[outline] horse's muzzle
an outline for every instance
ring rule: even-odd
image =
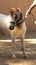
[[[14,29],[14,26],[10,26],[9,29],[12,30]]]

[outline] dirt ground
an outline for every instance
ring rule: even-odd
[[[14,60],[6,60],[2,62],[0,62],[0,65],[36,65],[36,60],[32,60],[28,59],[30,60],[26,59],[16,59]]]
[[[17,44],[14,45],[16,46],[15,53],[16,54],[16,58],[12,58],[12,48],[11,48],[11,43],[0,43],[0,65],[36,65],[36,44],[34,44],[32,45],[32,44],[30,44],[29,45],[27,44],[25,45],[26,46],[26,49],[25,49],[26,54],[28,55],[28,58],[25,58],[23,57],[23,54],[21,50],[21,44],[18,44],[18,41]],[[32,47],[32,51],[31,51],[31,47]],[[21,43],[19,42],[19,43]],[[32,52],[32,53],[31,53]]]
[[[4,42],[6,43],[2,42],[0,42],[0,65],[36,65],[36,43],[35,45],[36,42],[35,40],[35,43],[33,44],[29,44],[29,41],[28,44],[25,45],[26,48],[25,51],[28,56],[29,57],[25,58],[23,56],[23,52],[22,54],[21,47],[22,49],[20,42],[16,42],[15,46],[16,46],[15,52],[16,56],[16,58],[12,58],[12,46],[11,48],[12,43],[6,42],[8,43]],[[27,39],[27,38],[29,39],[34,38],[32,39],[36,39],[36,32],[30,32],[30,35],[29,32],[27,33],[25,38]],[[5,40],[6,39],[10,39],[10,36],[5,35],[4,37],[4,35],[0,35],[0,40],[3,40],[1,39]],[[32,51],[31,49],[32,47]],[[31,52],[32,52],[32,53],[31,54]]]

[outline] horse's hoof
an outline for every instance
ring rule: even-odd
[[[28,58],[27,54],[26,56],[25,54],[24,58]]]
[[[22,51],[23,51],[22,47],[21,50]]]
[[[12,58],[16,58],[16,57],[15,53],[13,56],[12,54]]]
[[[27,58],[25,55],[24,58]]]

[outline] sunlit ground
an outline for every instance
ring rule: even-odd
[[[35,43],[36,45],[36,39],[24,39],[24,42],[27,43],[34,44]],[[12,42],[12,40],[10,39],[6,40],[0,40],[0,42]],[[18,42],[16,41],[20,41],[20,39],[16,39],[15,41]]]

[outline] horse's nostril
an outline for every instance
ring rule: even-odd
[[[9,29],[12,30],[14,29],[14,26],[10,26]]]

